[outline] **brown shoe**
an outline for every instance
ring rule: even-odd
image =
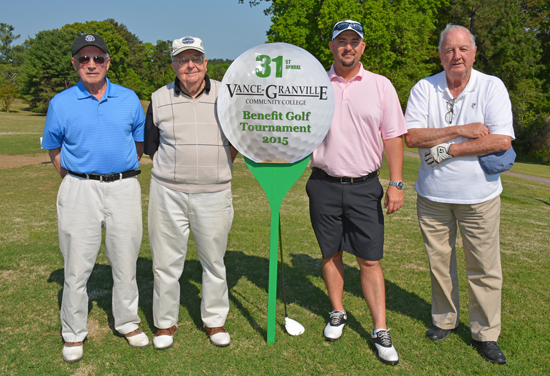
[[[153,339],[153,344],[155,348],[161,350],[170,348],[173,344],[173,336],[177,333],[178,329],[176,325],[173,325],[172,327],[165,329],[159,329],[157,330]]]
[[[230,336],[223,326],[221,327],[203,327],[209,337],[212,344],[219,347],[225,347],[231,344]]]
[[[130,346],[134,348],[144,348],[150,345],[149,340],[146,334],[144,333],[143,333],[139,328],[131,332],[124,334],[124,336],[127,340]]]

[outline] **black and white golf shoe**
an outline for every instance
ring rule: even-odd
[[[335,341],[341,338],[343,330],[346,324],[347,316],[345,311],[331,311],[330,314],[330,319],[325,328],[323,334],[325,338],[329,341]]]
[[[394,365],[398,364],[399,360],[398,355],[394,347],[393,348],[391,337],[388,330],[381,330],[374,334],[371,333],[372,341],[373,345],[377,351],[378,356],[383,363],[390,365]]]

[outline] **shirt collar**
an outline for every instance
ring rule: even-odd
[[[79,81],[76,86],[76,94],[78,99],[84,99],[92,96],[86,89],[81,81]],[[118,91],[115,85],[112,85],[107,77],[105,77],[105,79],[107,83],[107,88],[104,97],[118,97]]]
[[[209,94],[211,88],[211,84],[209,76],[206,73],[205,78],[205,85],[203,89],[200,93],[198,93],[196,97],[197,97],[201,96],[205,91],[207,95],[208,94]],[[180,81],[177,76],[175,79],[174,90],[176,95],[183,95],[183,96],[191,98],[190,96],[181,90],[179,85]]]
[[[476,91],[478,78],[478,71],[472,68],[470,77],[468,83],[464,89],[456,99],[461,97],[467,93]],[[439,91],[445,92],[451,97],[446,78],[445,71],[443,71],[439,79],[438,86]]]
[[[364,78],[364,74],[365,70],[363,68],[362,63],[359,62],[359,70],[357,74],[351,79],[348,81],[351,82],[357,80],[361,80]],[[341,76],[337,75],[334,69],[334,63],[328,73],[328,74],[330,81],[337,80],[341,81],[345,81]]]

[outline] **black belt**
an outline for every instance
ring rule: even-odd
[[[315,167],[311,168],[315,172],[320,174],[333,180],[339,181],[342,184],[352,184],[361,182],[372,179],[378,176],[379,169],[365,176],[351,178],[353,177],[334,177],[329,175],[323,170],[319,168]]]
[[[94,174],[85,174],[73,172],[69,170],[68,171],[69,174],[79,177],[93,180],[97,180],[101,182],[110,182],[119,180],[130,177],[136,176],[140,174],[142,170],[135,170],[127,171],[120,173],[113,173],[104,175]]]

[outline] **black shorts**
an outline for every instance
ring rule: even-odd
[[[342,250],[369,261],[377,261],[383,258],[384,228],[384,218],[381,203],[383,196],[383,190],[376,173],[368,180],[351,184],[343,184],[339,181],[314,170],[313,171],[306,185],[306,191],[309,197],[311,222],[324,259],[330,257]]]

